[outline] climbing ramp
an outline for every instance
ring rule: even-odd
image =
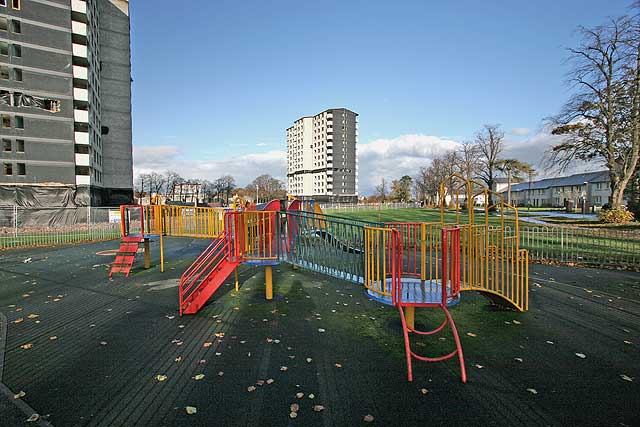
[[[143,241],[142,236],[126,236],[121,238],[121,242],[119,248],[116,254],[114,262],[111,264],[111,268],[109,273],[109,277],[112,277],[114,273],[123,273],[128,277],[134,262],[139,246]]]
[[[140,243],[144,243],[145,229],[145,225],[142,205],[124,205],[120,207],[121,240],[119,248],[115,255],[115,259],[110,268],[109,277],[112,277],[114,273],[123,273],[128,277],[136,257]]]

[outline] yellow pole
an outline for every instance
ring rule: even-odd
[[[423,284],[426,279],[426,224],[422,222],[421,227],[421,246],[420,253],[421,259],[421,280]]]
[[[415,328],[415,307],[411,306],[407,306],[405,310],[405,317],[407,325],[410,330],[414,330]]]
[[[266,266],[265,271],[265,275],[266,295],[266,299],[268,300],[272,300],[273,298],[273,293],[272,272],[272,266]]]
[[[163,236],[162,229],[159,230],[160,234],[160,256],[161,268],[161,272],[164,272],[164,259],[163,240]]]
[[[239,284],[238,271],[236,267],[235,272],[235,291],[238,292],[239,288]]]
[[[149,270],[150,266],[150,251],[149,238],[145,237],[144,240],[144,268]]]

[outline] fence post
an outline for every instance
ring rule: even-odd
[[[15,204],[13,207],[13,219],[14,237],[18,238],[17,237],[18,225],[18,212],[17,207]]]

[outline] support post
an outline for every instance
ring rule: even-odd
[[[409,330],[414,330],[415,328],[415,307],[413,306],[408,306],[406,307],[405,308],[405,316],[407,325]]]
[[[238,292],[239,288],[239,284],[238,271],[237,266],[235,270],[235,292]]]
[[[160,258],[161,268],[161,272],[164,272],[164,257],[163,242],[163,238],[162,229],[160,229],[160,238],[159,236],[160,242]]]
[[[268,300],[272,300],[273,298],[273,293],[272,272],[272,266],[266,266],[265,269],[265,275],[266,295],[266,299]]]
[[[150,268],[150,249],[149,238],[144,238],[144,266],[145,270]]]

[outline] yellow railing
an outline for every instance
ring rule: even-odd
[[[387,279],[391,272],[390,265],[392,261],[389,258],[391,251],[392,229],[388,228],[366,227],[364,231],[365,237],[365,274],[364,283],[366,288],[370,291],[385,297],[392,297],[392,292],[391,284]]]
[[[145,218],[148,225],[148,232],[151,234],[163,234],[166,236],[185,237],[204,238],[215,238],[220,236],[224,231],[224,208],[218,208],[166,205],[146,205],[144,208]]]

